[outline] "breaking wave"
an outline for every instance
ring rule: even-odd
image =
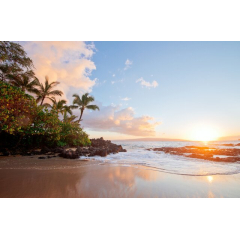
[[[184,175],[198,176],[219,175],[228,175],[240,173],[240,163],[235,163],[215,162],[204,160],[199,159],[167,154],[163,152],[156,152],[147,150],[147,148],[162,147],[180,147],[193,145],[198,146],[202,146],[203,144],[199,142],[137,142],[119,141],[114,143],[120,144],[127,149],[127,152],[123,152],[116,154],[111,154],[106,157],[85,157],[106,163],[110,163],[126,165],[138,165],[145,166],[157,169],[159,171],[175,174]],[[207,146],[214,146],[215,148],[217,143],[213,143]],[[81,159],[85,159],[82,156]]]

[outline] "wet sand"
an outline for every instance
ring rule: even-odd
[[[63,198],[86,197],[164,197],[240,197],[240,174],[230,175],[200,176],[194,176],[178,175],[161,172],[155,169],[142,166],[136,166],[109,164],[103,164],[97,161],[70,160],[61,158],[38,159],[38,156],[28,157],[0,157],[0,197],[37,198],[43,198],[47,197],[54,198],[59,197]]]

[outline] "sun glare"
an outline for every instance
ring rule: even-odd
[[[211,183],[213,181],[213,177],[211,176],[207,176],[208,181]]]
[[[193,129],[192,134],[192,135],[191,139],[195,141],[199,141],[206,142],[217,140],[219,136],[219,134],[217,130],[211,127],[207,126],[200,126],[202,127],[197,127]]]

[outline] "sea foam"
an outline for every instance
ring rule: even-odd
[[[81,159],[88,158],[92,159],[106,163],[111,163],[125,165],[140,165],[149,167],[154,168],[159,171],[175,174],[184,175],[200,176],[217,175],[227,175],[240,173],[240,163],[235,163],[215,162],[182,156],[172,155],[161,152],[150,151],[146,149],[160,147],[181,147],[194,145],[197,146],[201,146],[204,144],[200,142],[146,142],[138,141],[140,142],[126,141],[117,141],[113,143],[121,144],[128,152],[122,152],[115,154],[111,154],[105,157],[81,157]],[[207,145],[210,147],[217,146],[221,147],[221,145],[215,145],[218,144],[223,144],[221,143],[217,142]]]

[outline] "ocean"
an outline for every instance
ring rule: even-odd
[[[106,157],[98,157],[94,156],[89,158],[104,163],[120,164],[125,166],[132,165],[139,166],[137,165],[145,166],[153,168],[158,171],[174,174],[183,175],[198,176],[221,175],[230,175],[240,173],[240,162],[230,163],[220,162],[216,162],[204,160],[182,156],[173,155],[162,152],[147,151],[148,148],[167,147],[172,147],[197,146],[205,146],[219,148],[233,148],[228,146],[221,146],[221,144],[231,143],[235,144],[240,142],[239,141],[225,142],[211,142],[209,143],[186,141],[173,142],[169,141],[164,142],[162,141],[145,141],[147,142],[139,141],[112,141],[112,142],[123,146],[123,148],[127,149],[127,152],[123,152],[116,154],[111,154]]]

